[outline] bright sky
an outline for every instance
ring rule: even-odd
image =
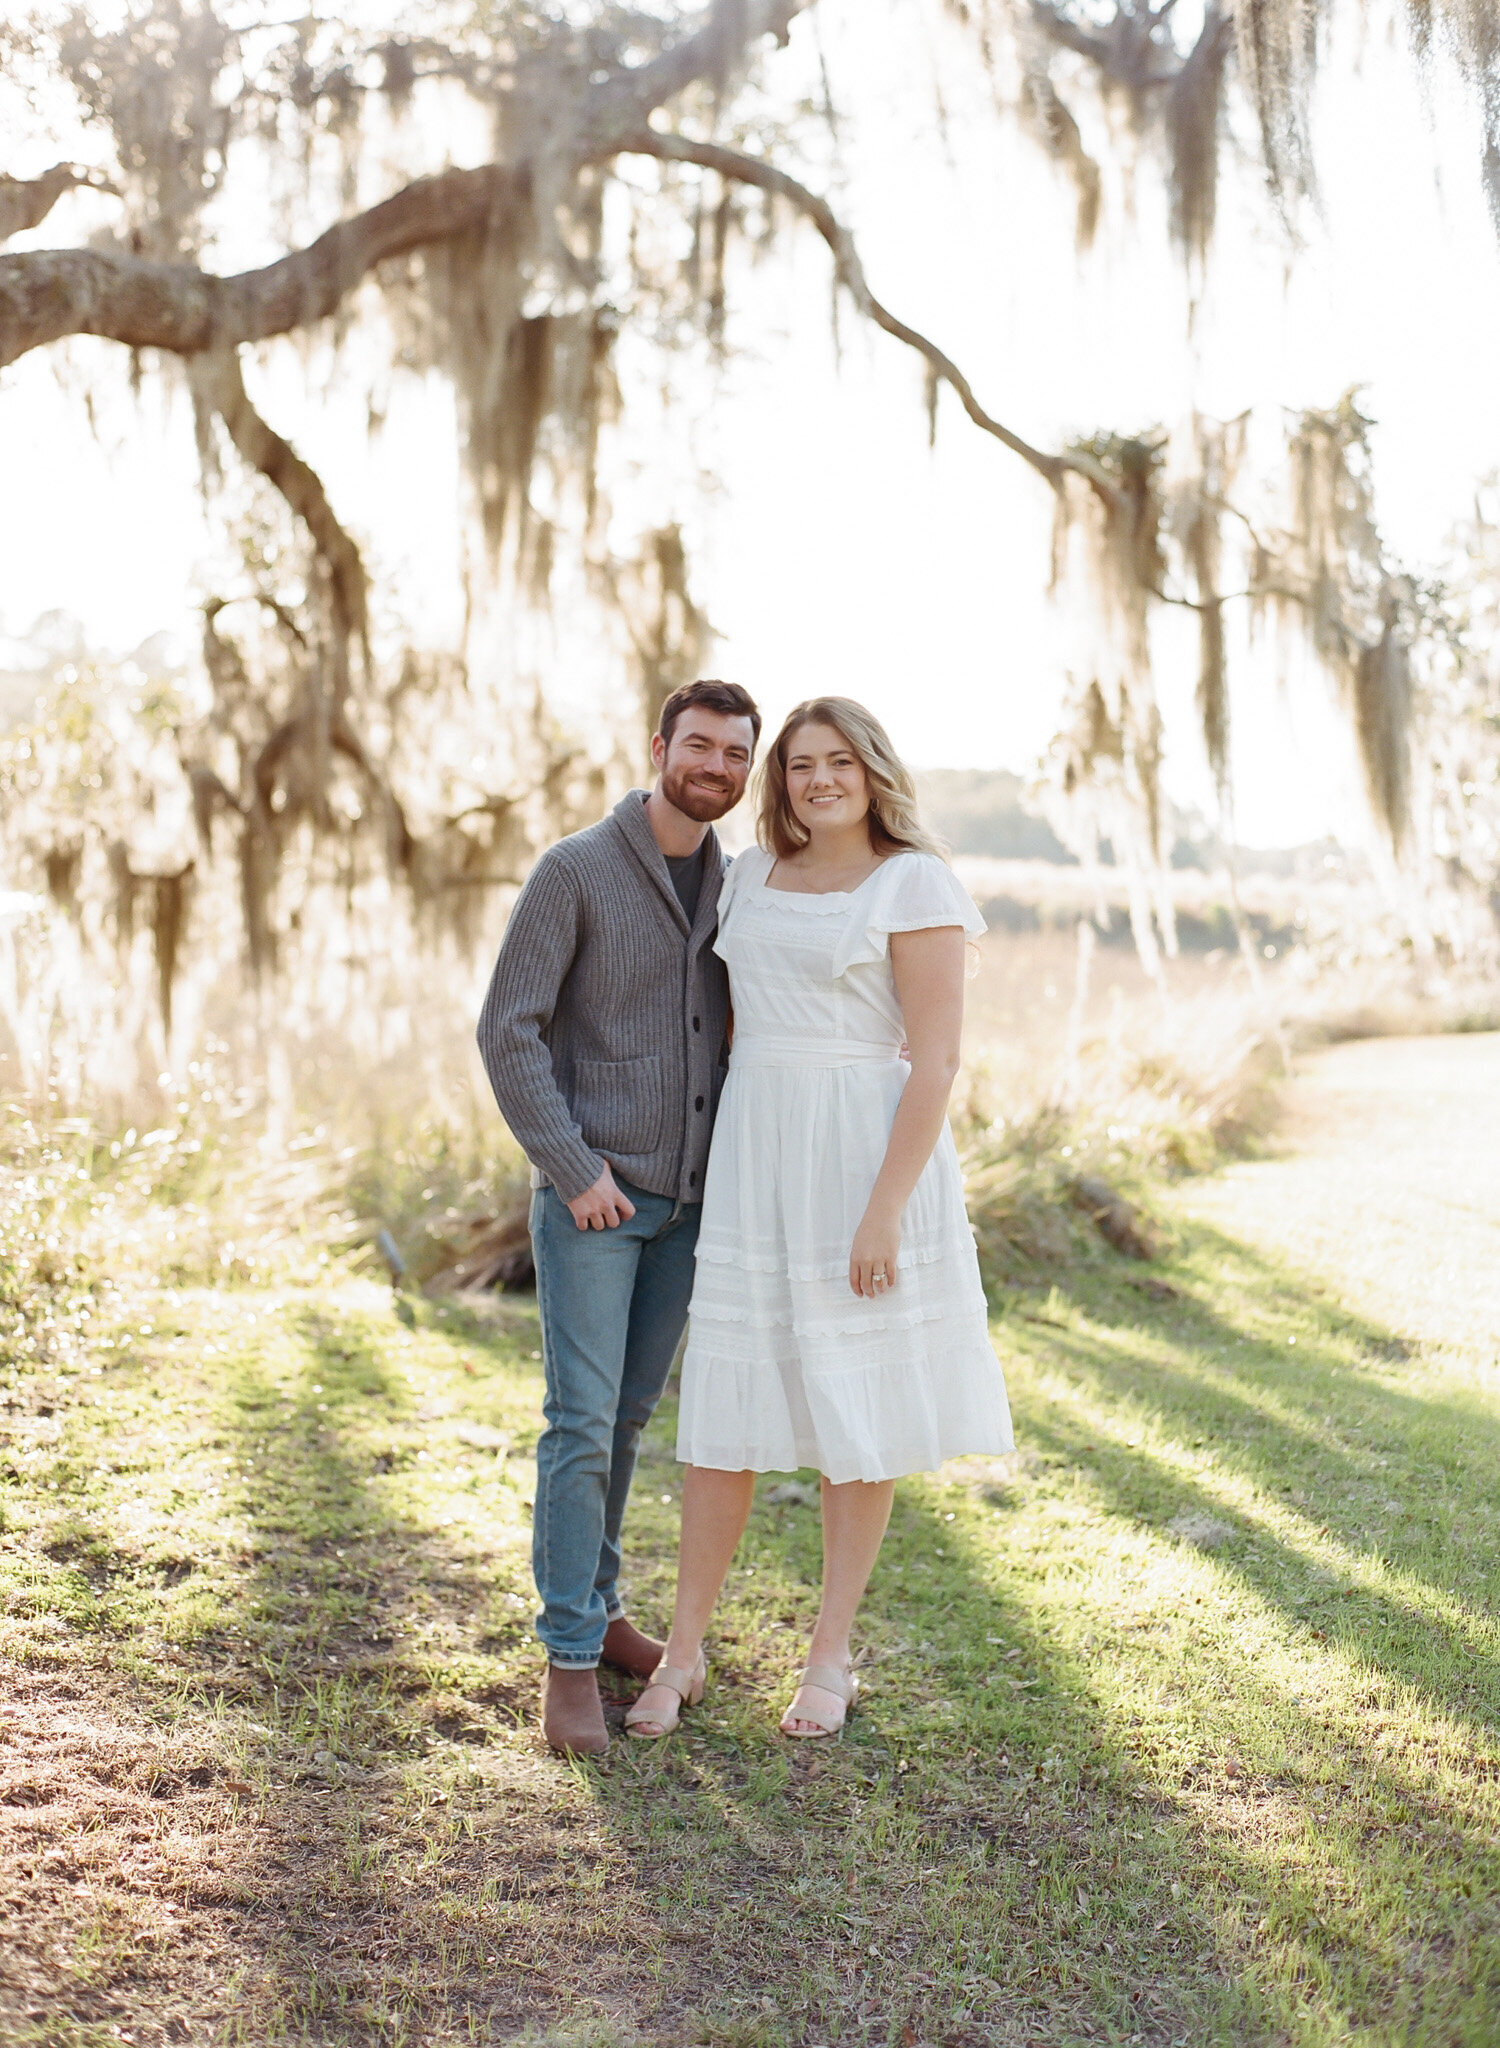
[[[1191,403],[1224,417],[1253,406],[1261,438],[1275,438],[1282,409],[1331,404],[1353,383],[1374,418],[1383,525],[1394,552],[1417,565],[1435,560],[1480,477],[1500,465],[1500,382],[1492,372],[1500,315],[1500,248],[1479,191],[1477,116],[1447,76],[1420,83],[1404,44],[1373,4],[1362,42],[1352,28],[1328,56],[1318,114],[1323,207],[1295,258],[1248,177],[1227,193],[1209,287],[1188,337],[1184,280],[1165,248],[1159,180],[1145,159],[1128,196],[1112,183],[1097,251],[1074,255],[1071,190],[1012,124],[993,121],[977,66],[922,0],[889,0],[880,35],[869,34],[870,0],[825,0],[816,10],[842,123],[840,195],[876,292],[959,360],[990,410],[1043,447],[1099,425],[1132,430],[1179,419]],[[1066,635],[1046,594],[1050,501],[1044,486],[944,400],[936,450],[928,450],[919,364],[897,344],[843,316],[839,359],[830,344],[828,261],[820,243],[800,234],[734,284],[740,352],[713,400],[657,438],[652,413],[640,407],[621,463],[641,469],[616,492],[622,516],[679,517],[690,532],[697,590],[722,638],[714,666],[754,688],[772,718],[803,694],[832,688],[867,700],[914,764],[1030,767],[1059,721]],[[182,402],[123,399],[118,350],[85,342],[0,376],[0,449],[15,487],[0,493],[0,628],[14,633],[54,606],[81,616],[94,640],[123,651],[163,627],[188,637],[211,539],[196,497],[190,427]],[[458,496],[449,401],[434,389],[399,392],[391,427],[370,445],[356,409],[285,358],[263,390],[275,423],[325,469],[336,506],[358,533],[376,533],[386,576],[436,639],[457,630],[452,564]],[[1321,682],[1303,674],[1283,697],[1265,651],[1242,664],[1234,701],[1240,834],[1252,844],[1358,830],[1357,775]],[[1169,632],[1160,646],[1170,787],[1185,800],[1207,801],[1207,776],[1193,729],[1191,643]],[[806,16],[770,76],[815,80],[814,20]],[[80,403],[85,372],[110,363],[97,437]],[[946,139],[934,118],[934,79],[950,115]],[[708,499],[698,489],[699,464],[718,480]]]

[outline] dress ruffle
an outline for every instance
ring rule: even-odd
[[[888,1479],[938,1468],[947,1458],[977,1451],[1003,1453],[1013,1442],[1004,1387],[981,1313],[960,1327],[942,1315],[912,1328],[887,1330],[879,1345],[840,1340],[845,1355],[837,1375],[817,1375],[804,1370],[807,1341],[788,1331],[785,1342],[744,1356],[722,1345],[719,1329],[694,1328],[690,1366],[684,1373],[678,1456],[696,1464],[728,1470],[791,1471],[811,1466],[837,1484]]]

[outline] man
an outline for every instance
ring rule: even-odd
[[[743,795],[760,729],[759,711],[741,687],[702,680],[676,690],[665,702],[650,752],[659,777],[651,792],[631,791],[602,822],[559,842],[542,856],[514,905],[480,1021],[478,1040],[499,1107],[533,1165],[531,1224],[543,1340],[546,1427],[538,1443],[532,1562],[542,1609],[536,1625],[548,1658],[542,1713],[547,1742],[565,1753],[600,1754],[609,1746],[595,1674],[600,1659],[645,1679],[663,1652],[625,1617],[618,1592],[621,1525],[641,1431],[656,1406],[686,1321],[711,1128],[723,1077],[729,1000],[725,969],[712,950],[725,860],[712,827]]]

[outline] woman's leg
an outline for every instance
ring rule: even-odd
[[[850,1637],[854,1619],[872,1573],[890,1517],[894,1492],[894,1481],[831,1483],[825,1478],[822,1483],[824,1571],[820,1611],[807,1656],[808,1665],[827,1664],[841,1670],[850,1662]],[[821,1725],[797,1717],[794,1704],[783,1725],[792,1731],[815,1730]]]
[[[691,1673],[696,1665],[707,1625],[753,1503],[755,1472],[735,1472],[689,1465],[684,1475],[678,1576],[672,1626],[663,1661]],[[648,1686],[632,1711],[642,1733],[648,1734],[658,1725],[640,1710],[660,1707],[667,1720],[675,1717],[677,1695],[668,1689]]]

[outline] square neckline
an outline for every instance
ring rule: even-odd
[[[829,890],[817,891],[776,889],[771,885],[770,877],[779,861],[779,857],[773,857],[771,865],[759,879],[758,885],[765,893],[797,898],[826,899],[830,898],[846,900],[856,895],[888,865],[914,849],[902,848],[896,852],[881,858],[873,869],[851,890]]]

